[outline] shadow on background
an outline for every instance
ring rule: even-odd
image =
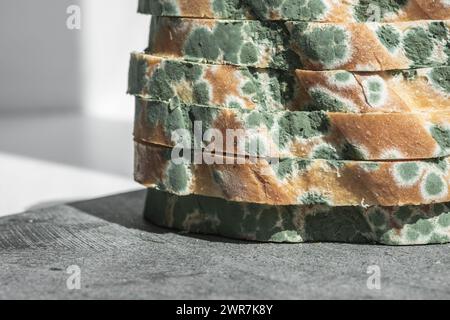
[[[180,234],[192,238],[206,240],[212,242],[248,244],[254,244],[257,242],[235,240],[222,237],[204,235],[192,234],[159,227],[149,222],[144,219],[144,211],[147,193],[147,190],[142,190],[88,201],[76,202],[68,205],[85,213],[118,225],[128,228],[159,234],[172,233]]]

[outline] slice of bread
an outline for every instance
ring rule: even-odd
[[[129,83],[128,93],[149,99],[165,101],[177,100],[187,104],[198,104],[214,106],[246,109],[273,110],[294,109],[299,107],[299,87],[294,73],[273,70],[223,65],[202,64],[173,59],[166,59],[139,53],[133,53],[130,60]]]
[[[153,17],[151,26],[148,53],[156,56],[170,58],[182,58],[186,60],[197,62],[219,64],[230,64],[234,65],[285,70],[294,70],[302,66],[299,57],[291,50],[289,33],[283,22],[267,22],[244,20],[239,21],[231,20],[194,19],[183,18]]]
[[[322,205],[302,206],[273,206],[244,203],[231,202],[220,199],[200,196],[178,196],[149,188],[144,215],[146,219],[159,226],[195,233],[215,235],[244,240],[268,242],[286,242],[290,243],[315,242],[379,243],[389,245],[416,245],[445,243],[450,242],[450,203],[430,205],[397,207],[384,207],[376,206],[368,208],[360,207],[331,207]]]
[[[389,23],[344,23],[340,24],[324,23],[286,22],[287,27],[290,31],[290,40],[292,47],[299,57],[304,69],[311,70],[335,70],[339,69],[351,71],[377,71],[405,69],[449,65],[450,59],[450,19],[441,21],[420,21]]]
[[[365,72],[329,71],[314,71],[300,70],[296,71],[299,80],[300,98],[296,101],[300,101],[298,109],[310,111],[315,111],[319,110],[328,111],[358,113],[385,112],[430,112],[450,110],[450,67],[443,67],[427,68],[397,71]]]
[[[266,159],[253,159],[209,154],[180,149],[174,149],[136,142],[135,147],[135,180],[145,186],[166,191],[179,195],[200,195],[220,198],[231,201],[278,205],[303,205],[324,204],[332,206],[364,206],[368,205],[393,206],[416,205],[449,202],[450,164],[449,158],[424,161],[367,162],[328,160],[309,160],[294,158],[278,159],[272,162]]]
[[[313,0],[297,1],[287,0],[275,1],[253,0],[221,0],[217,1],[207,0],[139,0],[139,12],[159,16],[223,19],[247,19],[317,21],[324,22],[365,22],[369,21],[388,22],[435,19],[450,19],[450,6],[447,0],[390,0],[384,1],[362,0],[347,0],[343,1],[329,0]]]
[[[450,20],[436,21],[421,21],[390,23],[341,23],[273,22],[200,19],[153,17],[148,52],[157,56],[171,58],[180,58],[197,62],[235,65],[286,70],[300,69],[315,70],[383,71],[448,65],[450,60]]]
[[[234,155],[266,157],[298,157],[308,159],[350,160],[415,160],[442,157],[450,155],[450,111],[429,113],[371,113],[363,114],[285,111],[264,112],[233,108],[218,108],[196,105],[187,105],[136,98],[136,110],[134,135],[137,140],[169,147],[173,147],[183,139],[188,141],[190,148],[205,149],[209,151]]]
[[[129,83],[128,93],[148,99],[167,101],[177,100],[186,104],[194,104],[265,111],[284,110],[323,111],[357,113],[382,112],[400,112],[445,111],[450,110],[450,66],[409,70],[371,72],[319,71],[297,70],[294,77],[290,72],[225,65],[202,64],[173,59],[166,59],[140,53],[133,53],[130,60]]]

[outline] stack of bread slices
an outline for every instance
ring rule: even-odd
[[[136,97],[135,143],[135,179],[149,189],[145,218],[158,225],[195,233],[211,234],[245,240],[280,242],[341,242],[407,245],[450,242],[450,2],[446,0],[275,0],[140,0],[139,12],[152,15],[149,46],[145,53],[132,53],[130,68],[129,93]]]

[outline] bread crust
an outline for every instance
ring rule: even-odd
[[[344,23],[340,24],[324,23],[287,22],[286,25],[290,32],[290,45],[299,57],[303,65],[302,69],[313,70],[335,70],[339,69],[351,71],[381,71],[440,66],[449,65],[450,21],[422,21],[397,22],[395,23]]]
[[[433,19],[450,19],[450,6],[443,0],[407,0],[404,5],[398,5],[398,1],[386,1],[382,4],[376,1],[344,0],[336,1],[330,0],[291,2],[293,1],[280,1],[276,4],[266,3],[260,0],[221,0],[221,7],[216,9],[211,0],[139,0],[139,13],[148,14],[159,16],[222,19],[249,19],[272,20],[290,20],[332,22],[363,22],[376,20],[380,22],[392,22]]]
[[[137,142],[135,146],[135,180],[145,186],[155,188],[179,195],[200,195],[225,199],[230,201],[277,205],[301,205],[324,204],[331,206],[399,206],[441,203],[450,201],[449,185],[450,181],[449,172],[450,164],[448,158],[430,161],[361,162],[355,161],[307,160],[295,158],[285,159],[272,163],[265,159],[246,159],[240,164],[237,158],[203,154],[202,161],[195,162],[191,159],[178,162],[176,155],[180,155],[180,151],[168,148]],[[190,158],[190,153],[185,151],[183,155]]]
[[[151,100],[136,98],[135,125],[134,135],[137,140],[168,147],[174,147],[180,143],[175,134],[188,138],[190,148],[206,149],[212,152],[234,155],[284,158],[289,157],[296,157],[308,159],[349,160],[414,160],[436,158],[450,155],[450,111],[430,113],[376,113],[358,114],[284,111],[264,112],[226,108],[217,108],[194,105],[180,105]],[[237,141],[243,144],[238,149]],[[208,139],[208,133],[213,134]]]
[[[341,70],[335,71],[320,71],[296,70],[299,84],[300,97],[299,110],[318,110],[357,113],[388,112],[424,112],[445,111],[450,109],[450,67],[445,66],[433,68],[423,68],[408,70],[369,72],[349,72]]]
[[[146,219],[159,226],[195,233],[218,235],[236,239],[266,242],[284,242],[291,243],[316,242],[378,243],[388,245],[416,245],[450,243],[450,203],[431,205],[396,207],[384,207],[376,206],[367,208],[359,207],[331,207],[322,205],[300,206],[274,206],[229,202],[221,199],[198,196],[178,196],[149,188],[144,213]]]
[[[293,72],[282,72],[274,70],[260,69],[227,65],[200,64],[176,59],[166,59],[141,53],[132,53],[130,62],[128,93],[148,99],[167,101],[176,100],[186,104],[201,104],[219,107],[237,107],[252,110],[274,110],[295,109],[300,107],[300,92],[297,78]]]
[[[128,93],[147,99],[166,101],[177,100],[185,104],[201,104],[216,107],[229,107],[262,111],[288,110],[297,111],[321,111],[354,113],[391,112],[429,112],[450,110],[450,66],[408,70],[371,72],[321,71],[296,70],[296,75],[290,72],[223,65],[201,64],[174,59],[166,59],[141,53],[132,53],[130,61],[129,84]]]
[[[274,22],[200,19],[153,17],[148,53],[165,58],[181,58],[196,62],[234,65],[285,70],[303,69],[312,70],[383,71],[448,65],[450,58],[450,20],[436,21],[421,21],[390,23],[338,23]]]

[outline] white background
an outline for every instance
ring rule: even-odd
[[[132,180],[132,139],[133,99],[126,95],[129,52],[144,50],[147,44],[150,17],[136,14],[137,0],[0,0],[0,215],[17,212],[51,203],[60,203],[68,200],[91,198],[139,187]],[[67,9],[70,5],[78,5],[81,9],[81,30],[69,30],[65,24],[68,18]]]

